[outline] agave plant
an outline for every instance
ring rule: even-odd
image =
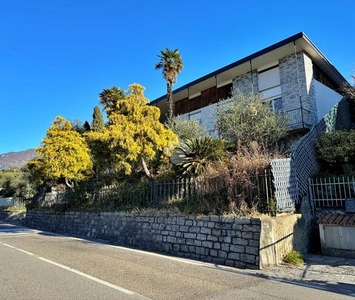
[[[182,177],[198,177],[204,174],[208,168],[216,162],[220,160],[226,155],[225,146],[225,141],[218,139],[212,139],[211,137],[207,136],[184,141],[181,146],[175,149],[173,153],[171,158],[171,162],[175,165],[178,173]]]

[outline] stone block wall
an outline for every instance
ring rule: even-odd
[[[304,53],[297,53],[295,57],[294,53],[279,60],[279,64],[281,87],[285,114],[289,119],[289,127],[296,126],[298,122],[302,122],[302,113],[303,115],[303,122],[310,126],[316,124],[317,120],[316,102],[314,92],[314,88],[312,87],[313,71],[313,64],[310,58]],[[302,106],[303,111],[299,111]]]
[[[238,218],[219,216],[205,216],[201,217],[191,216],[178,216],[140,215],[114,212],[110,213],[90,213],[76,212],[58,213],[35,211],[28,211],[26,219],[26,225],[33,228],[87,238],[102,239],[120,245],[167,253],[174,255],[213,263],[241,268],[259,269],[260,265],[259,251],[260,245],[261,220],[256,218]]]
[[[295,57],[294,53],[279,60],[280,81],[284,110],[285,114],[289,120],[288,125],[290,129],[297,129],[302,125],[302,121],[310,127],[317,123],[317,112],[316,101],[313,84],[313,64],[311,59],[304,53],[297,53]],[[257,70],[252,70],[252,71],[236,77],[233,81],[233,92],[238,90],[247,95],[251,93],[258,94],[258,75]],[[303,109],[301,112],[301,106]]]
[[[233,92],[238,91],[242,92],[242,93],[247,95],[250,94],[257,94],[258,92],[258,75],[257,70],[252,70],[252,71],[241,75],[236,77],[233,81]]]
[[[313,125],[317,124],[318,120],[317,107],[317,103],[314,84],[313,64],[312,60],[305,54],[303,54],[304,58],[304,65],[306,81],[306,85],[305,87],[307,88],[306,95],[307,93],[305,104],[305,108],[307,109],[308,117],[308,123],[312,125]]]

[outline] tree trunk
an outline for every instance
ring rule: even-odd
[[[75,185],[75,181],[70,181],[66,178],[65,177],[65,182],[68,187],[72,189],[72,187],[73,189]]]
[[[174,111],[174,106],[172,92],[172,83],[169,81],[167,81],[167,114],[167,118],[168,124],[173,119]]]
[[[153,177],[149,170],[145,161],[144,158],[141,158],[141,161],[143,169],[145,173],[148,178],[153,179]]]

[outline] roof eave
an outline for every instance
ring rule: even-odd
[[[325,68],[327,72],[332,74],[332,78],[339,86],[342,82],[346,82],[346,80],[330,62],[323,54],[303,32],[300,32],[281,41],[263,49],[230,64],[208,74],[184,85],[174,90],[173,93],[174,95],[185,90],[190,88],[227,71],[242,65],[250,62],[280,48],[284,47],[290,44],[296,44],[297,41],[303,41],[306,43],[298,43],[296,46],[297,51],[302,50],[307,50],[308,54],[312,56],[312,59],[317,60],[321,67]],[[166,99],[166,95],[164,95],[151,102],[153,104]],[[300,45],[303,48],[299,49]]]

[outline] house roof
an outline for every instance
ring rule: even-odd
[[[329,225],[348,226],[355,226],[355,214],[353,213],[341,213],[337,212],[339,213],[326,213],[320,216],[320,217],[317,221],[318,224]]]
[[[174,101],[180,100],[198,93],[211,87],[215,86],[219,87],[232,82],[233,79],[239,75],[250,72],[251,68],[255,69],[266,66],[272,62],[276,62],[279,58],[302,51],[307,53],[311,58],[337,85],[341,86],[346,80],[303,32],[301,32],[294,35],[268,47],[219,69],[195,80],[178,88],[173,91]],[[166,99],[166,95],[164,95],[151,102],[153,104],[165,99]]]

